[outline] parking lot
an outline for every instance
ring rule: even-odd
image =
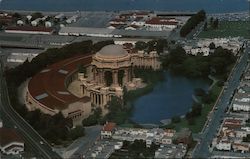
[[[107,25],[109,21],[110,20],[116,16],[116,14],[112,12],[81,12],[81,16],[80,19],[78,19],[76,23],[71,24],[68,26],[77,27],[90,27],[99,28],[103,28],[107,27]]]

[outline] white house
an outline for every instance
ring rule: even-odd
[[[115,29],[117,28],[113,25],[111,25],[106,28],[110,29]]]
[[[37,53],[12,53],[8,56],[7,61],[7,62],[20,63],[22,63],[28,59],[28,61],[30,61],[39,54]]]
[[[0,150],[5,154],[10,155],[10,154],[14,155],[19,154],[19,153],[24,151],[24,142],[14,129],[4,128],[0,128],[1,139],[0,142]]]
[[[126,21],[127,20],[123,19],[116,18],[114,19],[113,19],[108,23],[113,24],[119,24],[124,25]]]
[[[246,132],[248,131],[242,129],[234,131],[236,132],[236,137],[239,138],[247,137],[248,134],[250,134],[250,132]]]
[[[128,26],[124,29],[127,30],[136,30],[140,27],[136,25],[131,25],[129,26]]]
[[[171,129],[167,129],[164,131],[164,135],[168,137],[173,137],[175,135],[176,131],[177,130]]]
[[[141,20],[139,21],[134,21],[130,24],[133,25],[140,26],[144,26],[145,25],[145,21]]]
[[[107,122],[103,127],[101,131],[101,138],[111,138],[113,133],[114,133],[116,126],[116,124],[111,122]]]
[[[29,22],[32,18],[32,16],[31,15],[27,15],[26,17],[28,20]]]
[[[43,21],[45,21],[48,17],[49,16],[45,16],[40,19]]]
[[[184,46],[183,48],[186,52],[188,54],[195,55],[195,56],[199,54],[197,53],[200,53],[204,56],[208,56],[210,54],[210,50],[209,47],[196,47],[188,46]]]
[[[63,15],[65,14],[61,13],[57,15],[53,18],[60,20],[65,16]]]
[[[24,22],[21,20],[17,20],[17,25],[24,25]]]
[[[249,95],[246,93],[237,93],[234,98],[233,105],[233,110],[236,111],[248,111],[246,112],[250,111],[250,95]]]
[[[236,111],[244,111],[249,112],[250,110],[250,104],[246,102],[235,102],[233,105],[233,110]]]
[[[71,23],[75,23],[77,20],[78,16],[76,15],[75,15],[71,17],[66,20],[66,23],[71,24]]]
[[[161,141],[162,144],[172,144],[172,137],[164,136]]]
[[[149,137],[147,137],[146,142],[146,147],[150,147],[153,142],[154,142],[154,138],[151,136]]]
[[[52,27],[53,25],[53,23],[49,21],[46,21],[45,23],[45,27]]]
[[[217,149],[220,150],[230,151],[231,150],[231,146],[232,146],[230,142],[224,141],[220,141],[216,146]]]
[[[178,25],[178,21],[176,19],[172,18],[163,18],[153,17],[155,18],[151,18],[151,19],[146,21],[145,24],[146,29],[152,31],[158,31],[171,30],[175,29]]]
[[[37,26],[42,19],[40,18],[38,18],[36,19],[32,21],[31,22],[32,27],[33,26]]]

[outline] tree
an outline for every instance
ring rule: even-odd
[[[206,14],[204,10],[199,11],[197,14],[193,15],[190,19],[189,18],[185,25],[183,25],[180,31],[180,36],[183,37],[187,36],[187,34],[188,34],[201,22],[205,20],[206,16]]]
[[[157,41],[155,40],[150,40],[152,41],[148,41],[147,44],[148,47],[147,51],[150,52],[156,50],[157,45]]]
[[[174,64],[182,64],[187,57],[186,54],[185,50],[181,47],[179,46],[178,45],[175,49],[171,50],[169,54],[170,56],[170,61]]]
[[[215,49],[216,47],[214,43],[212,41],[209,45],[209,49]]]
[[[135,44],[135,48],[139,50],[144,50],[148,47],[147,43],[146,43],[142,41],[137,41]]]
[[[250,142],[250,134],[246,134],[248,135],[245,137],[243,137],[243,141],[246,142]]]
[[[214,29],[218,29],[219,23],[219,21],[217,17],[213,23],[213,27]]]
[[[98,124],[101,120],[102,111],[103,110],[99,107],[95,109],[93,114],[91,115],[87,118],[82,121],[82,125],[85,126],[90,126]]]
[[[168,48],[169,46],[168,47],[168,43],[167,39],[160,39],[158,40],[157,41],[156,50],[158,54],[161,53],[163,53],[164,49],[164,48]]]
[[[189,125],[194,125],[195,123],[195,119],[193,118],[188,118],[187,120]]]
[[[85,131],[84,127],[80,126],[76,126],[74,129],[70,130],[69,135],[72,140],[74,140],[85,135]]]
[[[20,19],[21,17],[22,16],[18,13],[16,12],[11,16],[16,19]]]
[[[123,89],[123,99],[124,105],[126,105],[128,100],[128,91],[126,86],[124,86]]]
[[[207,31],[208,27],[207,22],[205,22],[203,28],[204,31]]]
[[[36,12],[31,14],[32,18],[31,21],[37,19],[38,18],[42,18],[43,16],[43,14],[39,12]]]
[[[179,116],[175,116],[171,118],[171,121],[174,123],[178,123],[182,120],[181,119]]]
[[[107,121],[111,121],[117,123],[118,125],[124,123],[127,118],[129,114],[128,112],[130,111],[129,107],[125,106],[121,98],[117,97],[118,96],[113,96],[111,100],[107,103],[107,107],[109,111],[109,112],[105,117]]]
[[[214,20],[212,16],[210,19],[210,26],[214,25],[213,24],[213,20]]]
[[[200,88],[196,88],[194,91],[196,96],[202,96],[206,95],[206,93],[204,89]]]

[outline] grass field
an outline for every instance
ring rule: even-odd
[[[211,29],[208,29],[208,31],[202,31],[198,36],[198,38],[215,38],[232,37],[236,37],[240,36],[246,38],[250,38],[250,23],[245,21],[220,21],[219,24],[219,28],[215,30]]]

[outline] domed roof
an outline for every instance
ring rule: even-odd
[[[99,56],[110,58],[115,57],[123,57],[129,54],[127,52],[125,49],[124,50],[122,45],[118,45],[112,44],[113,45],[108,45],[102,48],[98,53]]]

